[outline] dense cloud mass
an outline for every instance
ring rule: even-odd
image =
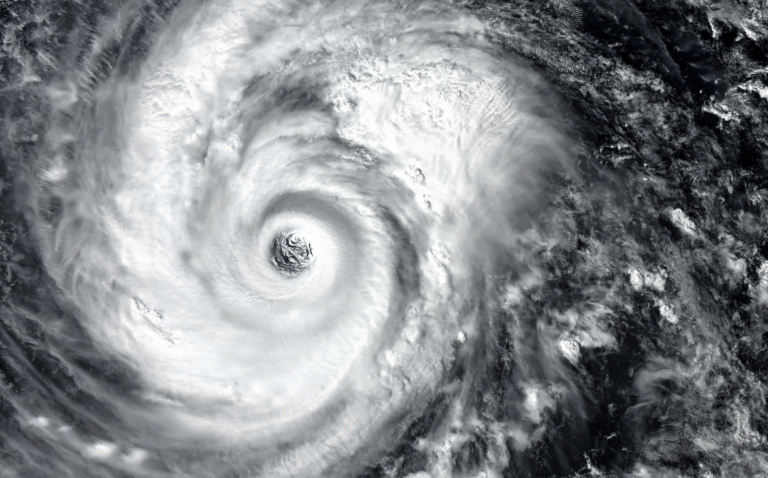
[[[350,477],[354,478],[533,477],[768,477],[768,231],[764,205],[768,198],[768,5],[762,1],[603,0],[477,1],[130,0],[97,2],[17,0],[0,6],[0,477]]]

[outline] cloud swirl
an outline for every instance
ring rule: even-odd
[[[126,75],[113,75],[97,87],[90,108],[67,100],[65,85],[58,86],[55,116],[80,115],[75,122],[59,122],[48,134],[50,154],[42,155],[28,189],[39,205],[62,204],[55,221],[40,215],[35,228],[47,270],[79,313],[80,322],[100,348],[138,372],[140,391],[129,399],[108,397],[127,420],[126,433],[141,437],[145,447],[167,452],[199,443],[212,467],[255,466],[263,476],[309,476],[364,456],[392,443],[433,399],[460,353],[470,353],[488,323],[481,309],[500,272],[499,262],[520,241],[545,192],[547,173],[567,174],[572,168],[571,145],[555,112],[563,107],[542,94],[547,88],[531,69],[488,39],[486,26],[474,17],[440,4],[259,2],[235,0],[182,5],[158,37],[146,59]],[[61,152],[67,144],[78,149],[77,162],[68,162]],[[223,450],[238,458],[215,458]]]

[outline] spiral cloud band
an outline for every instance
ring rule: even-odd
[[[332,478],[753,477],[768,471],[768,216],[765,211],[768,171],[768,13],[758,0],[698,2],[683,0],[423,0],[137,0],[90,2],[19,0],[0,4],[0,477],[146,478],[324,477]]]
[[[139,370],[150,411],[123,410],[160,442],[198,441],[213,449],[239,448],[259,458],[264,476],[310,476],[372,444],[395,439],[391,420],[411,421],[435,394],[461,345],[477,335],[480,290],[495,272],[494,255],[512,247],[541,191],[540,178],[549,169],[568,170],[567,142],[555,119],[546,117],[538,76],[486,39],[482,22],[436,4],[256,2],[249,1],[207,2],[181,8],[142,65],[126,77],[113,77],[99,86],[81,131],[68,131],[66,123],[50,134],[54,153],[73,140],[80,153],[75,164],[52,152],[35,187],[41,203],[58,197],[64,208],[58,224],[39,226],[47,268],[81,312],[83,325],[103,348]],[[72,103],[56,104],[62,116]]]

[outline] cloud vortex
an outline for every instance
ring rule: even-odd
[[[133,0],[93,2],[18,0],[0,4],[0,477],[147,478],[323,477],[338,478],[683,477],[751,477],[768,470],[768,214],[768,92],[768,13],[759,0],[697,2],[685,0],[423,0]]]
[[[563,125],[547,109],[542,81],[526,65],[488,40],[483,22],[451,8],[431,3],[332,2],[316,3],[233,0],[181,6],[142,63],[126,75],[113,75],[97,86],[88,109],[69,99],[62,83],[53,114],[77,119],[57,123],[48,134],[49,154],[42,155],[28,189],[42,209],[57,200],[62,210],[53,222],[41,214],[35,228],[47,270],[79,313],[80,321],[99,347],[140,373],[140,396],[109,398],[128,419],[126,433],[142,435],[159,450],[199,443],[212,470],[238,463],[265,476],[306,476],[358,459],[390,442],[429,405],[462,349],[471,349],[488,321],[481,309],[508,252],[519,241],[545,187],[542,177],[550,171],[568,171],[571,159]],[[77,160],[69,163],[61,153],[66,143],[77,149]],[[223,449],[239,457],[216,464]]]

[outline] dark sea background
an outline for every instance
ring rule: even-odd
[[[129,172],[121,166],[131,143],[129,105],[139,105],[137,89],[165,49],[183,53],[218,7],[206,1],[0,0],[0,478],[328,476],[369,478],[524,477],[768,477],[768,4],[764,0],[682,1],[561,0],[453,1],[421,8],[419,2],[267,2],[253,10],[252,41],[263,52],[248,59],[255,67],[234,122],[248,125],[253,145],[277,116],[276,129],[296,127],[297,134],[332,139],[292,143],[269,150],[277,165],[287,148],[321,148],[322,154],[353,155],[360,168],[313,180],[314,149],[302,156],[304,167],[273,174],[262,159],[252,178],[266,178],[251,192],[244,165],[232,173],[223,166],[201,179],[188,216],[163,216],[166,199],[187,187],[186,176],[147,164]],[[307,362],[321,360],[340,344],[318,332],[280,356],[274,375],[220,364],[262,359],[239,352],[237,333],[218,340],[217,326],[202,320],[152,326],[170,342],[201,333],[215,344],[200,355],[165,355],[163,339],[120,338],[140,327],[119,315],[129,309],[154,324],[174,320],[172,309],[193,314],[239,288],[219,280],[244,260],[228,227],[252,211],[224,191],[242,191],[244,197],[270,196],[253,208],[262,222],[231,231],[256,230],[284,211],[300,211],[350,234],[338,243],[352,251],[323,300],[304,299],[303,306],[344,318],[386,299],[387,320],[373,332],[376,354],[397,340],[416,301],[440,300],[429,329],[387,357],[413,365],[413,378],[392,378],[392,397],[355,384],[377,375],[381,362],[355,362],[357,369],[311,417],[284,428],[260,428],[266,415],[238,408],[252,375],[278,387],[281,380],[312,384],[316,373],[290,371],[304,350],[318,350]],[[413,47],[401,46],[403,62],[437,50],[446,63],[472,47],[492,60],[460,56],[466,82],[480,84],[492,75],[511,79],[514,99],[498,109],[527,111],[519,137],[505,146],[514,165],[466,161],[468,174],[487,194],[470,194],[450,180],[415,168],[418,184],[445,189],[446,201],[469,205],[449,221],[410,213],[416,197],[370,164],[390,158],[373,144],[356,145],[314,115],[334,115],[323,91],[337,87],[335,73],[355,61],[356,39],[389,31],[413,31]],[[328,19],[328,39],[301,67],[268,55],[288,34],[273,25],[293,25],[299,38],[319,19]],[[453,276],[442,287],[426,269],[433,232],[439,231],[453,255],[443,263]],[[141,260],[166,247],[162,234],[140,243],[151,228],[179,232],[179,266]],[[349,218],[325,194],[337,178],[344,207],[367,196],[374,226]],[[131,219],[122,218],[116,191],[135,192],[147,201]],[[217,373],[238,379],[231,399],[205,395]],[[504,115],[477,128],[504,135]],[[215,70],[208,57],[200,57],[195,71]],[[283,53],[300,59],[303,39]],[[347,15],[354,20],[342,29],[332,22]],[[437,118],[440,132],[458,126]],[[143,94],[161,99],[162,86]],[[412,147],[432,134],[417,132]],[[493,140],[478,135],[477,150]],[[233,303],[250,308],[247,294]],[[369,260],[368,243],[379,253]]]

